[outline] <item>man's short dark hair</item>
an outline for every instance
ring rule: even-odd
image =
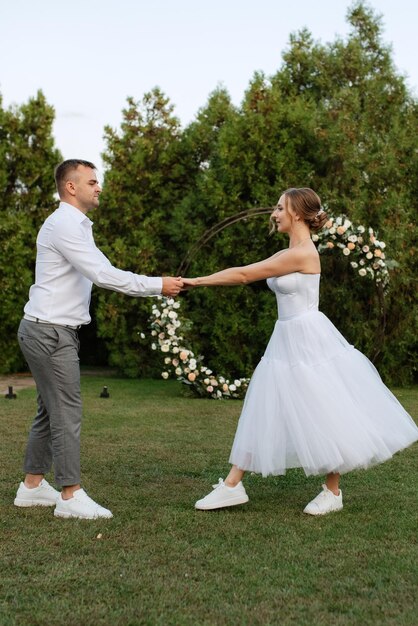
[[[79,159],[68,159],[59,164],[56,168],[54,173],[57,190],[59,195],[61,196],[64,189],[65,184],[68,179],[68,175],[70,171],[76,170],[79,165],[87,167],[96,170],[96,166],[91,162],[85,160]]]

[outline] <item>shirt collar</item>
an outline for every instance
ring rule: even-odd
[[[71,214],[75,219],[81,223],[85,221],[90,224],[92,225],[93,223],[84,213],[72,205],[68,203],[60,201],[59,209],[63,209]]]

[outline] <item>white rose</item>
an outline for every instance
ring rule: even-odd
[[[170,311],[168,315],[169,318],[172,319],[176,319],[177,317],[177,313],[174,311]]]
[[[366,255],[366,258],[370,260],[371,258],[372,260],[373,256],[372,252],[368,252]]]
[[[145,335],[142,331],[140,334],[141,339],[145,339]]]
[[[348,238],[349,241],[352,242],[356,242],[358,238],[357,237],[356,235],[350,235]]]
[[[167,365],[171,363],[171,359],[170,357],[166,357],[164,360],[164,363]]]
[[[369,246],[365,245],[364,247],[363,245],[362,251],[365,253],[369,252]]]
[[[364,233],[365,231],[365,227],[361,225],[357,227],[357,231],[360,233]]]
[[[182,369],[179,367],[178,366],[175,370],[175,374],[178,376],[180,376],[182,373]]]
[[[168,300],[167,298],[167,303],[170,307],[171,306],[174,304],[174,300],[173,298],[169,298]]]
[[[155,343],[152,343],[151,345],[151,349],[154,350],[156,350],[157,347]]]
[[[210,381],[208,378],[205,378],[203,382],[204,382],[204,384],[208,385]]]
[[[161,314],[159,310],[157,308],[153,313],[155,317],[158,317],[156,318],[160,317]]]
[[[351,262],[351,266],[354,268],[357,268],[358,267],[358,263],[356,262]]]
[[[364,259],[360,259],[359,264],[363,266],[364,264],[365,266],[365,262]]]
[[[222,392],[219,390],[217,390],[217,397],[220,398],[222,397]]]
[[[331,227],[329,230],[330,235],[331,234],[335,234],[336,230],[336,228],[335,227]]]
[[[366,276],[367,272],[366,269],[362,268],[363,269],[360,269],[358,273],[359,273],[360,276]]]
[[[234,391],[236,390],[236,386],[235,384],[231,384],[229,387],[230,391]]]
[[[161,376],[162,376],[163,379],[168,379],[169,375],[168,372],[162,372]]]
[[[241,381],[237,379],[235,380],[234,381],[234,385],[237,387],[241,386]]]
[[[346,256],[347,256],[351,253],[350,252],[349,248],[345,247],[343,250],[343,254]]]
[[[319,240],[319,236],[317,234],[313,234],[312,237],[312,241],[317,242]]]
[[[179,352],[179,348],[175,346],[172,350],[173,354],[177,354]]]
[[[173,308],[176,309],[180,308],[181,304],[180,306],[180,302],[176,302],[173,304]]]
[[[165,344],[161,346],[161,351],[164,352],[168,352],[169,350],[170,349],[168,344]]]

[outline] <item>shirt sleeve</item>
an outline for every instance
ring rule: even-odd
[[[78,271],[96,285],[103,288],[123,293],[135,297],[160,295],[162,290],[162,278],[136,274],[132,272],[119,269],[113,266],[108,259],[96,246],[91,232],[82,225],[69,220],[56,224],[50,235],[50,244]]]

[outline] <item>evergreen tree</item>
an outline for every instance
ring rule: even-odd
[[[16,333],[28,295],[28,290],[34,279],[34,264],[36,253],[36,238],[37,232],[43,221],[55,207],[54,168],[60,160],[60,155],[54,146],[52,134],[52,126],[54,118],[54,110],[46,101],[41,91],[36,96],[21,106],[5,109],[0,105],[0,232],[2,301],[0,308],[0,323],[2,330],[0,337],[0,372],[5,373],[24,367],[24,361],[17,344]]]
[[[180,125],[168,100],[159,89],[155,88],[152,92],[146,94],[140,104],[129,98],[119,133],[108,127],[104,131],[107,144],[104,160],[107,167],[100,209],[95,220],[97,227],[96,238],[102,249],[116,266],[136,273],[161,276],[175,273],[178,263],[178,249],[173,249],[171,241],[180,235],[171,225],[174,208],[180,201],[189,182],[189,156],[182,146]],[[138,333],[144,329],[149,313],[149,300],[128,298],[120,294],[101,291],[95,295],[97,322],[99,335],[104,338],[109,352],[110,364],[117,366],[126,374],[133,376],[152,372],[149,351],[142,348]]]

